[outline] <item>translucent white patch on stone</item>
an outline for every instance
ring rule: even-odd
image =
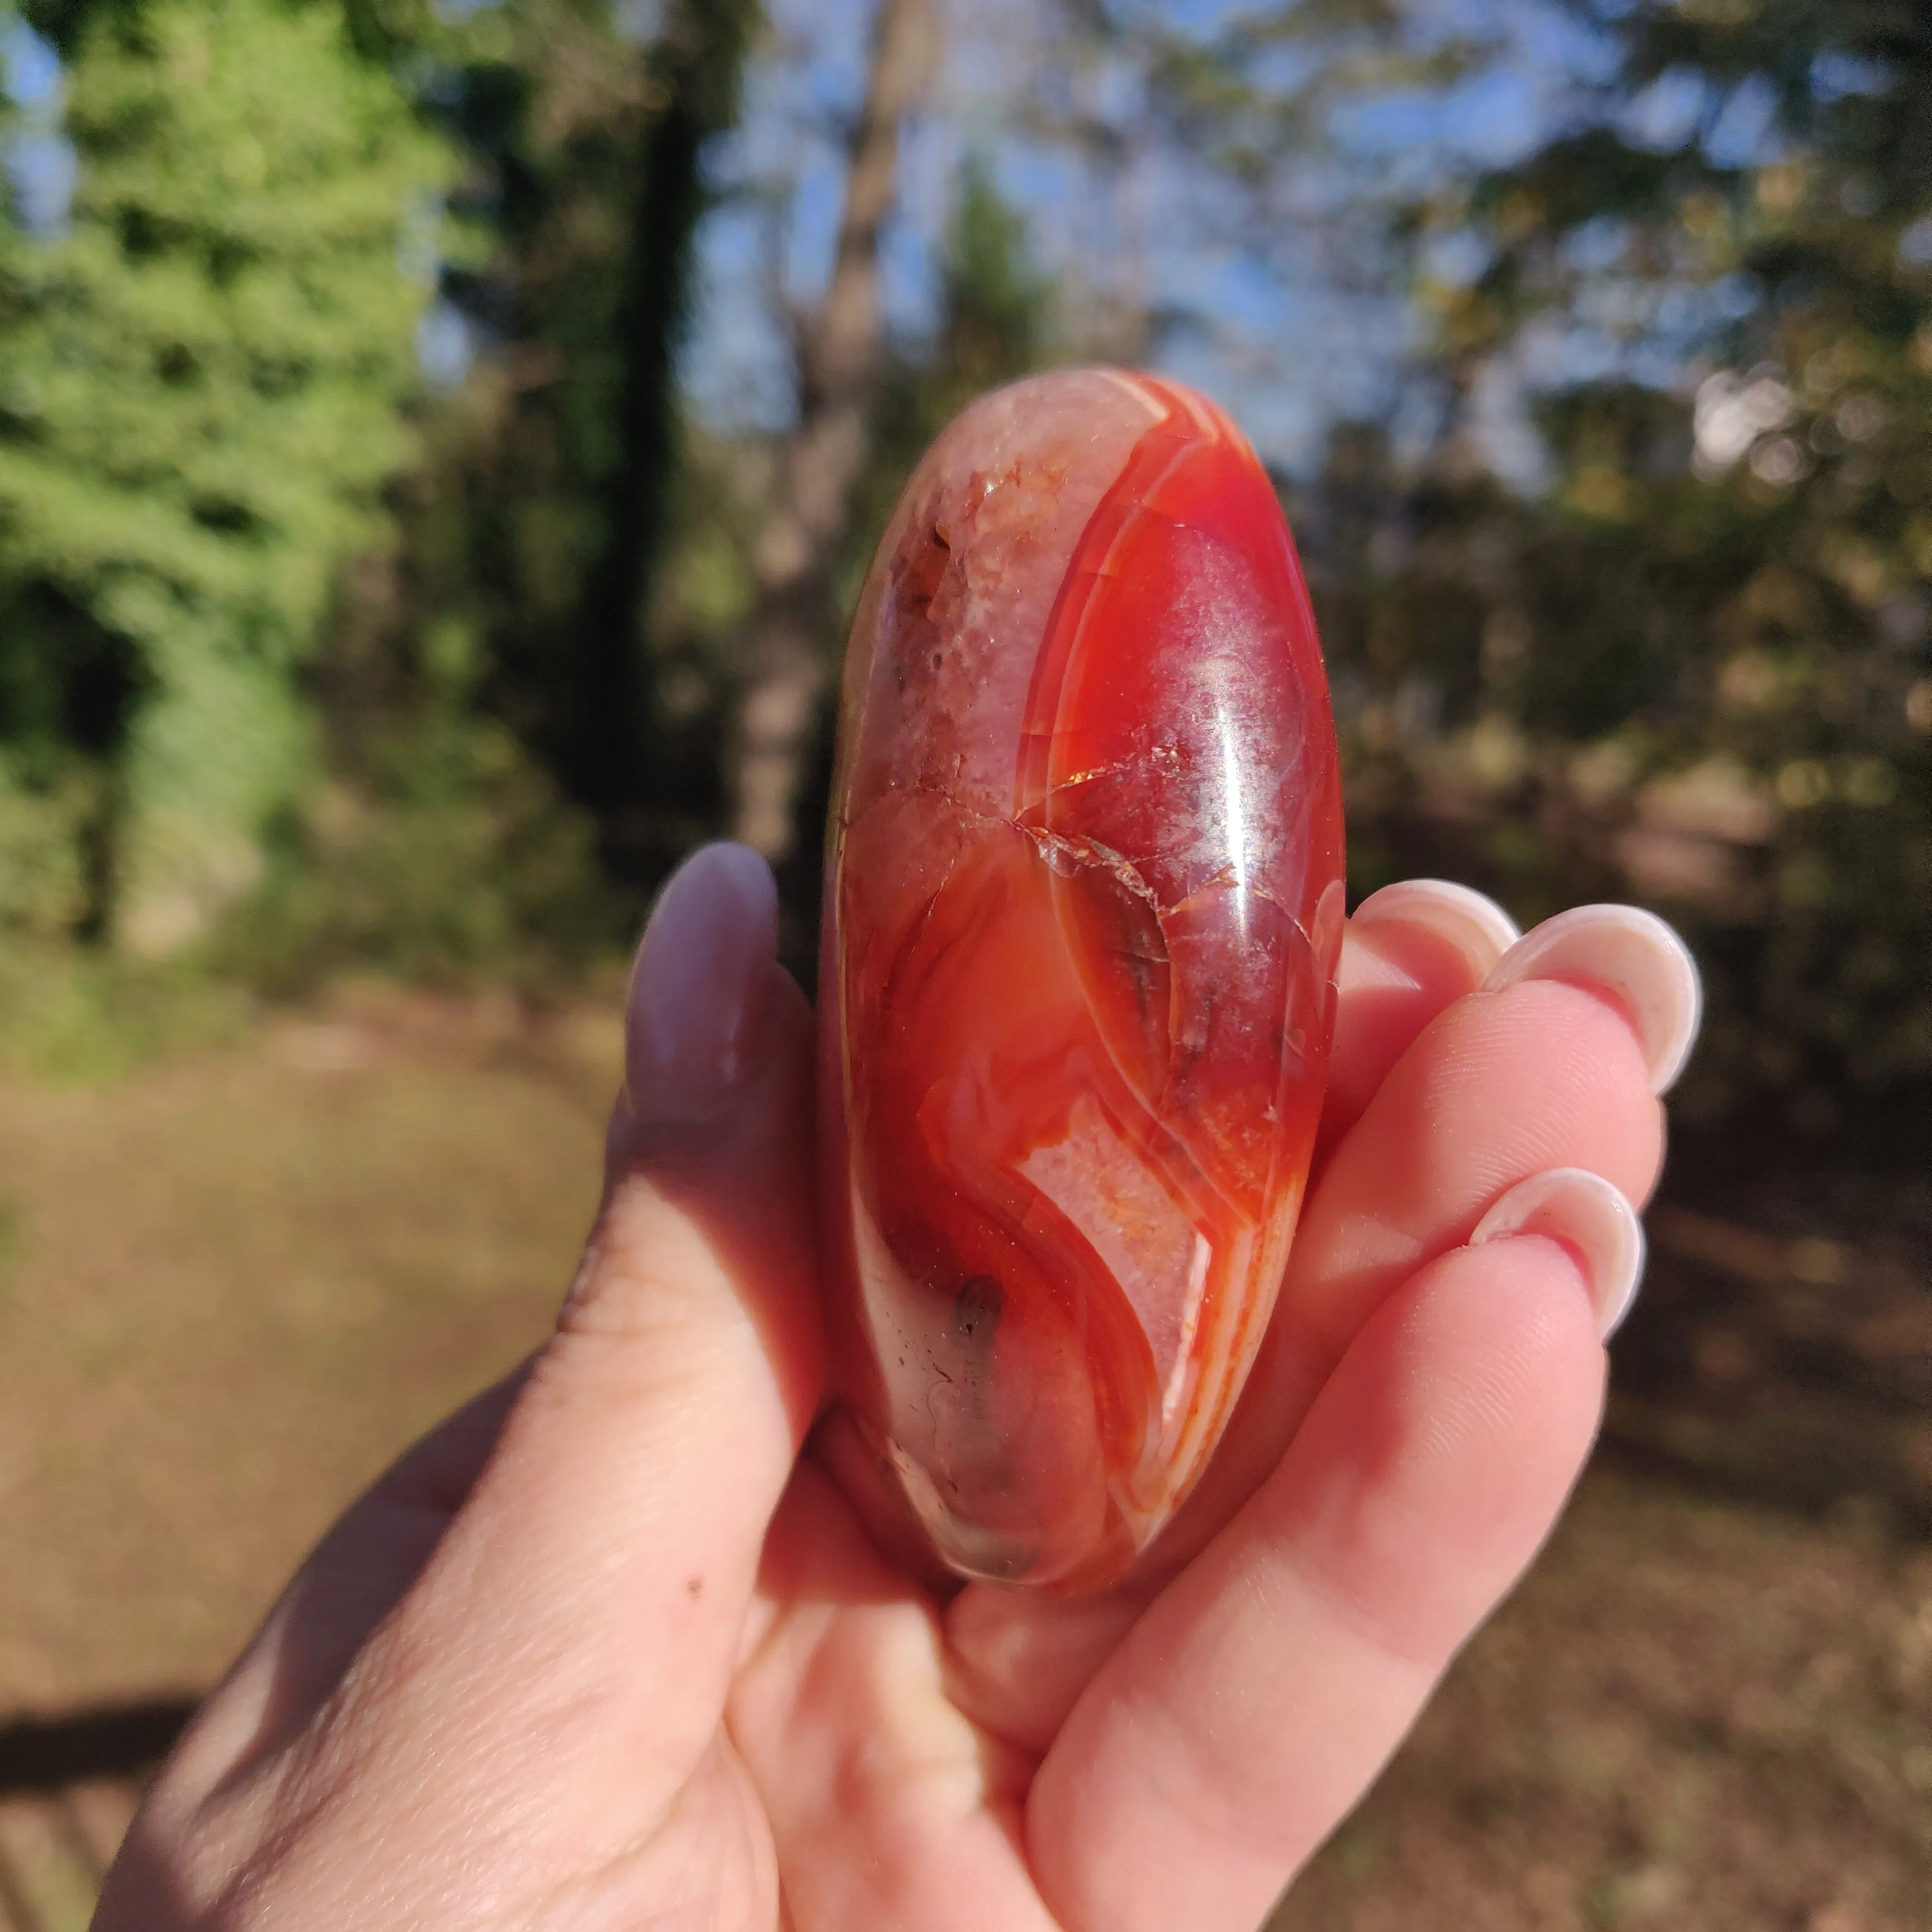
[[[980,1406],[988,1367],[986,1348],[963,1341],[952,1318],[952,1300],[925,1288],[904,1270],[873,1219],[855,1175],[849,1190],[855,1260],[878,1364],[886,1389],[894,1435],[918,1462],[950,1472],[958,1444],[958,1409],[935,1407],[934,1395],[948,1390],[970,1393]]]
[[[1018,1170],[1082,1234],[1120,1286],[1148,1339],[1165,1409],[1187,1381],[1185,1370],[1208,1268],[1208,1246],[1136,1153],[1124,1141],[1090,1096],[1082,1094],[1072,1105],[1066,1138],[1030,1151]]]
[[[1192,1396],[1198,1379],[1198,1366],[1194,1358],[1194,1343],[1213,1253],[1207,1238],[1196,1233],[1186,1292],[1184,1317],[1174,1360],[1166,1377],[1161,1406],[1162,1454],[1166,1453],[1169,1441],[1175,1434],[1174,1418]]]

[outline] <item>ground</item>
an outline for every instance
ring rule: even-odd
[[[130,1801],[134,1776],[177,1702],[210,1683],[318,1530],[406,1440],[544,1334],[591,1208],[602,1119],[619,1046],[613,1000],[534,1014],[504,1000],[432,999],[368,985],[105,1087],[0,1083],[0,1928],[75,1932]],[[1698,1932],[1918,1932],[1932,1859],[1932,1297],[1927,1294],[1925,1181],[1691,1151],[1652,1228],[1657,1252],[1645,1298],[1618,1347],[1619,1384],[1602,1453],[1533,1576],[1468,1654],[1366,1808],[1331,1844],[1275,1922],[1276,1932],[1690,1928]]]

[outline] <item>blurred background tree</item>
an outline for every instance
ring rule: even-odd
[[[459,230],[419,328],[418,458],[388,491],[393,542],[358,559],[318,656],[311,687],[332,750],[326,808],[288,825],[271,890],[224,934],[223,951],[254,978],[297,985],[362,961],[419,976],[508,974],[530,985],[618,944],[643,895],[691,836],[692,794],[703,823],[717,779],[666,728],[646,607],[684,458],[673,362],[686,314],[692,234],[706,202],[700,155],[730,118],[755,8],[745,3],[626,10],[590,0],[516,0],[491,9],[350,17],[358,43],[387,63],[455,159],[449,209]]]
[[[442,502],[417,522],[414,568],[425,578],[409,614],[412,623],[462,608],[484,653],[483,697],[598,824],[602,862],[634,883],[654,877],[666,857],[649,815],[665,810],[670,791],[650,769],[660,752],[644,623],[680,455],[674,358],[686,316],[692,235],[707,200],[699,172],[702,150],[736,116],[740,70],[758,13],[751,0],[627,10],[574,0],[519,0],[446,37],[441,65],[424,91],[464,149],[471,171],[463,203],[490,232],[487,258],[449,278],[450,313],[486,350],[471,373],[465,422],[428,486]]]
[[[775,862],[799,846],[800,814],[814,737],[820,735],[830,654],[825,644],[840,615],[828,596],[832,566],[846,534],[854,492],[866,464],[881,344],[880,253],[884,226],[896,199],[900,124],[922,104],[937,52],[932,0],[880,0],[872,29],[863,94],[850,129],[837,232],[826,286],[812,312],[794,322],[797,418],[778,446],[773,480],[750,556],[753,592],[743,631],[726,752],[730,831]]]
[[[1429,350],[1417,373],[1434,431],[1420,457],[1396,460],[1387,434],[1342,430],[1305,499],[1323,569],[1329,646],[1357,680],[1358,865],[1392,870],[1432,842],[1530,914],[1574,898],[1583,879],[1658,902],[1694,932],[1713,1009],[1688,1102],[1713,1114],[1769,1092],[1808,1130],[1842,1126],[1851,1096],[1916,1086],[1932,1071],[1932,1016],[1925,976],[1932,905],[1932,684],[1926,682],[1927,577],[1932,573],[1932,16],[1912,4],[1706,4],[1576,9],[1605,38],[1606,62],[1556,134],[1508,166],[1431,187],[1399,211],[1417,259]]]
[[[71,205],[40,235],[0,227],[0,798],[29,842],[2,854],[14,920],[153,954],[198,937],[216,911],[261,879],[263,828],[314,777],[314,735],[298,680],[315,652],[344,567],[384,541],[380,492],[412,448],[404,406],[417,384],[412,341],[436,258],[437,211],[448,161],[392,81],[354,56],[334,8],[259,0],[154,0],[135,9],[100,9],[73,24],[64,125],[78,166]]]

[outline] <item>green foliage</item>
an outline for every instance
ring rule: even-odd
[[[108,926],[136,950],[165,951],[189,938],[261,872],[260,827],[300,790],[315,748],[298,686],[350,557],[384,540],[381,489],[412,448],[402,406],[416,386],[412,347],[448,161],[389,77],[356,56],[334,8],[275,0],[146,0],[88,14],[72,52],[66,127],[81,161],[70,236],[42,242],[0,223],[0,726],[14,791],[38,801],[10,814],[43,849],[63,812],[78,860],[38,862],[45,878],[85,877],[92,899],[79,922]],[[28,923],[47,922],[56,888],[38,890]]]
[[[82,162],[70,235],[40,240],[0,219],[0,1050],[80,1069],[217,1020],[192,978],[66,946],[77,934],[154,950],[201,932],[200,961],[276,988],[370,962],[421,977],[542,974],[615,938],[632,890],[716,820],[722,700],[731,686],[771,449],[680,423],[672,383],[704,138],[729,122],[756,5],[674,0],[647,45],[602,0],[508,0],[465,14],[396,0],[32,0],[70,62],[68,127]],[[1425,454],[1360,425],[1336,435],[1321,484],[1296,506],[1347,733],[1357,884],[1425,866],[1475,876],[1532,916],[1588,894],[1646,896],[1694,932],[1713,999],[1690,1101],[1713,1110],[1768,1095],[1808,1121],[1932,1072],[1932,662],[1927,655],[1932,517],[1932,16],[1912,0],[1568,0],[1613,61],[1576,89],[1562,132],[1518,164],[1412,190],[1376,161],[1293,243],[1384,287],[1396,245],[1413,245],[1430,345],[1418,376],[1444,427]],[[1342,102],[1451,86],[1498,56],[1500,20],[1409,0],[1306,0],[1203,27],[1162,14],[1087,10],[1146,76],[1149,150],[1210,171],[1229,244],[1280,262],[1280,188],[1293,167],[1353,167],[1326,117]],[[907,470],[964,401],[1057,353],[1048,285],[984,170],[966,170],[931,339],[893,346],[874,397],[872,446],[833,587],[848,605]],[[418,396],[410,340],[440,254],[444,286],[483,330],[489,351],[454,394]],[[1508,486],[1484,459],[1513,402],[1543,458],[1542,479]],[[1645,106],[1654,86],[1690,104],[1675,128]],[[441,194],[469,237],[454,264]]]
[[[1049,338],[1048,289],[1030,258],[1024,220],[1001,197],[986,166],[974,158],[966,164],[952,217],[941,280],[941,322],[936,340],[913,371],[902,367],[898,382],[904,427],[924,447],[974,396],[1038,368],[1046,353]]]
[[[48,940],[63,937],[76,930],[86,912],[87,882],[82,859],[84,828],[92,815],[86,774],[70,770],[58,785],[37,785],[21,782],[7,762],[0,760],[0,931]]]
[[[662,866],[646,820],[667,806],[645,620],[680,455],[672,365],[685,318],[691,236],[706,202],[698,167],[701,144],[736,114],[739,71],[759,12],[754,0],[675,0],[656,40],[642,46],[610,7],[575,0],[512,0],[478,17],[448,52],[447,122],[470,156],[494,229],[493,251],[458,282],[458,293],[500,337],[498,352],[476,382],[464,436],[446,442],[410,532],[421,596],[435,608],[460,610],[478,635],[484,661],[481,699],[542,759],[564,794],[596,813],[604,860],[633,877]]]
[[[251,1004],[242,988],[209,976],[202,960],[189,952],[158,961],[137,959],[106,948],[36,940],[16,934],[0,946],[0,1069],[70,1084],[90,1084],[113,1080],[160,1054],[188,1047],[222,1043],[240,1036]]]
[[[334,972],[373,968],[414,981],[453,984],[488,978],[534,984],[556,978],[624,940],[623,909],[598,878],[592,821],[559,800],[554,786],[506,727],[478,714],[472,698],[476,648],[461,622],[451,619],[430,632],[404,698],[358,716],[357,741],[331,759],[332,775],[274,822],[264,884],[232,910],[213,938],[208,959],[224,973],[274,994],[308,992]]]
[[[658,40],[641,46],[598,0],[512,0],[455,20],[410,0],[139,0],[128,7],[44,3],[34,14],[69,62],[66,125],[82,164],[70,235],[51,242],[0,222],[0,1048],[82,1071],[179,1032],[176,994],[210,970],[279,990],[354,964],[438,978],[550,973],[611,942],[622,914],[599,880],[593,824],[560,793],[611,805],[592,754],[622,764],[634,796],[652,696],[639,617],[674,440],[670,376],[704,136],[728,119],[753,4],[675,8]],[[496,350],[454,395],[422,396],[411,340],[442,260],[443,278]],[[75,936],[116,938],[122,959],[63,952]],[[124,956],[167,952],[170,970],[146,973]]]
[[[1640,3],[1594,16],[1622,55],[1592,124],[1414,214],[1421,232],[1460,230],[1486,249],[1488,266],[1467,284],[1426,282],[1452,434],[1420,473],[1403,471],[1372,436],[1340,440],[1312,517],[1330,644],[1358,698],[1356,784],[1364,823],[1447,808],[1474,825],[1488,875],[1534,910],[1587,884],[1652,898],[1695,934],[1713,998],[1691,1102],[1716,1109],[1768,1092],[1814,1125],[1838,1118],[1843,1099],[1932,1075],[1932,685],[1926,652],[1932,551],[1932,17],[1902,0],[1822,8],[1805,0],[1721,7]],[[1468,460],[1472,398],[1518,378],[1529,340],[1578,343],[1607,374],[1561,378],[1528,396],[1548,466],[1547,488],[1518,495],[1489,481]],[[1776,131],[1743,155],[1726,152],[1717,122],[1742,88],[1777,104]],[[1634,106],[1663,74],[1703,106],[1675,136],[1648,135]]]

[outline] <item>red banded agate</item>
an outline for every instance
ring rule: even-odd
[[[1036,378],[982,398],[947,428],[909,482],[863,587],[844,671],[821,969],[829,1251],[836,1275],[834,1348],[840,1395],[948,1564],[967,1575],[1071,1588],[1096,1586],[1130,1564],[1188,1493],[1220,1436],[1268,1319],[1303,1192],[1324,1087],[1342,921],[1342,828],[1334,730],[1312,619],[1293,546],[1268,478],[1239,432],[1204,398],[1164,379],[1084,370]]]

